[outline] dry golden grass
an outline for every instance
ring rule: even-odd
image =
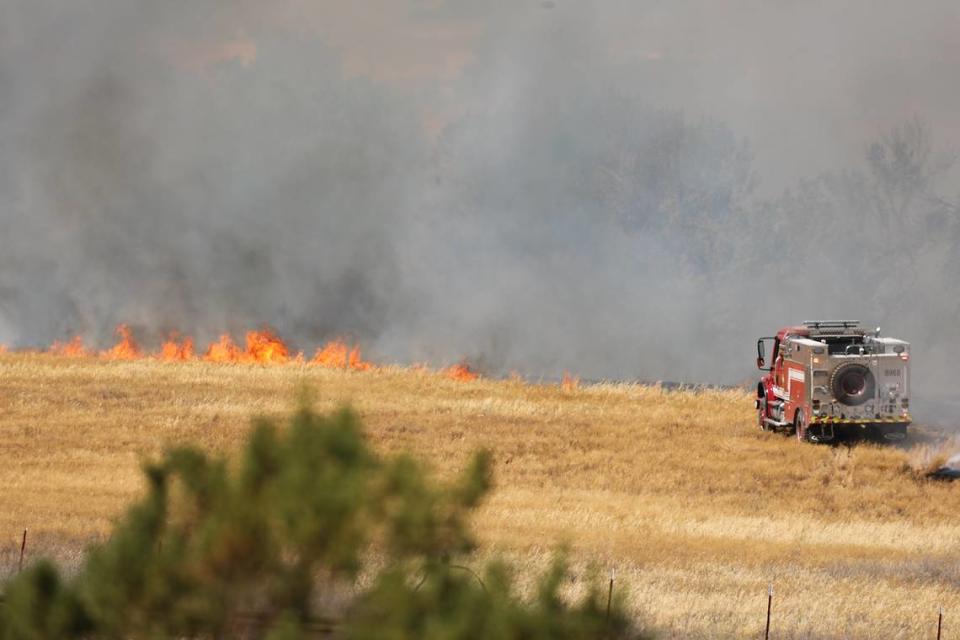
[[[850,449],[798,444],[794,439],[759,432],[753,424],[752,398],[738,391],[669,392],[634,385],[545,386],[506,381],[459,382],[428,372],[399,369],[353,372],[297,366],[270,367],[71,360],[42,355],[0,354],[0,530],[6,541],[0,561],[7,570],[15,565],[20,532],[30,527],[29,551],[76,563],[84,544],[108,533],[112,521],[142,489],[138,463],[172,443],[194,442],[211,449],[228,450],[242,442],[251,414],[282,415],[290,411],[302,383],[315,390],[315,405],[323,411],[350,402],[362,415],[372,443],[383,452],[406,450],[428,460],[440,476],[455,472],[479,446],[494,451],[497,487],[475,522],[483,543],[482,553],[511,556],[529,574],[543,566],[558,543],[568,543],[577,566],[617,567],[618,587],[634,610],[664,637],[757,637],[762,631],[768,582],[775,583],[774,626],[777,638],[929,638],[939,603],[948,608],[948,638],[960,624],[960,486],[920,480],[909,464],[912,452],[863,444]]]

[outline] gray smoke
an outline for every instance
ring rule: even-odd
[[[913,342],[916,397],[952,399],[948,377],[960,303],[960,179],[951,151],[960,146],[960,88],[950,79],[960,56],[955,44],[956,7],[943,1],[878,8],[871,2],[789,5],[742,2],[417,2],[317,3],[60,1],[0,0],[0,342],[33,347],[80,332],[103,344],[118,321],[130,323],[149,341],[177,328],[203,339],[268,323],[302,349],[337,335],[354,336],[379,360],[445,363],[466,357],[491,371],[555,376],[566,369],[587,377],[734,382],[750,379],[755,337],[810,317],[857,317]]]

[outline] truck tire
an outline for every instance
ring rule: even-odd
[[[758,414],[758,420],[759,428],[763,431],[772,431],[773,427],[769,426],[765,421],[767,409],[766,408],[766,394],[761,385],[758,389],[758,396],[756,400],[756,406]]]
[[[859,363],[845,363],[836,368],[830,378],[830,388],[839,403],[849,406],[858,406],[874,398],[875,392],[875,379],[868,367]]]
[[[793,424],[793,428],[799,442],[803,442],[808,440],[806,426],[804,422],[804,415],[802,409],[798,409],[795,414]]]

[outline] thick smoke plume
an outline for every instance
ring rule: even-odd
[[[156,340],[176,328],[206,338],[267,323],[304,348],[339,334],[358,338],[378,360],[450,362],[466,356],[491,371],[556,376],[566,368],[583,376],[737,383],[751,378],[753,341],[784,324],[817,317],[858,317],[914,343],[915,396],[950,400],[951,346],[960,339],[960,179],[951,151],[960,145],[960,90],[951,79],[960,57],[953,35],[960,18],[952,2],[878,8],[870,2],[808,4],[801,8],[743,2],[478,3],[461,1],[336,3],[150,2],[0,0],[0,343],[30,347],[79,333],[104,342],[119,321]]]

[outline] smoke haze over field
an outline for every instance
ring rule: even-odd
[[[943,378],[960,335],[960,174],[950,154],[960,147],[960,86],[952,80],[960,60],[960,11],[954,2],[813,2],[800,5],[750,1],[468,2],[464,0],[322,2],[174,2],[0,0],[0,342],[29,347],[80,332],[103,342],[121,320],[154,339],[173,329],[195,332],[200,340],[267,323],[302,347],[343,333],[358,338],[379,360],[451,362],[465,356],[495,371],[557,376],[564,368],[588,376],[735,382],[750,378],[754,338],[809,317],[857,316],[915,344],[915,396],[952,394]]]

